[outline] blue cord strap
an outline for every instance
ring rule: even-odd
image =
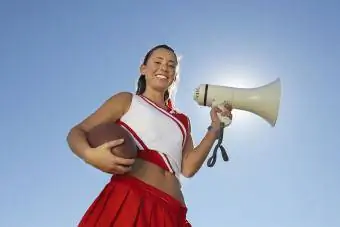
[[[222,122],[220,127],[218,141],[213,151],[213,152],[212,156],[208,159],[207,165],[208,167],[212,167],[215,165],[217,157],[217,152],[219,148],[221,151],[222,158],[225,162],[229,161],[229,158],[225,148],[224,148],[222,144],[223,140],[224,126],[224,122],[223,124]],[[211,130],[211,126],[207,129],[210,130]]]

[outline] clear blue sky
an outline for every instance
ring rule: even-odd
[[[147,50],[157,44],[166,43],[175,48],[182,57],[181,66],[181,78],[176,99],[176,106],[191,117],[195,142],[199,142],[209,124],[209,110],[198,106],[192,99],[192,93],[195,87],[202,83],[252,87],[265,84],[280,76],[283,88],[280,114],[276,127],[272,128],[257,116],[237,111],[232,126],[226,130],[225,143],[231,159],[229,163],[224,163],[219,160],[214,168],[203,167],[194,178],[183,181],[183,188],[189,209],[188,216],[194,227],[289,227],[340,227],[340,182],[339,171],[340,153],[338,96],[340,95],[339,71],[340,49],[340,4],[335,1],[224,1],[216,1],[212,3],[193,1],[129,1],[125,3],[110,1],[33,1],[2,1],[0,9],[0,96],[1,146],[0,227],[74,227],[87,208],[108,181],[109,176],[84,164],[71,153],[66,142],[66,135],[72,126],[96,109],[107,98],[118,91],[134,91],[140,62]]]

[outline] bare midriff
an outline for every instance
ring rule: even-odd
[[[150,185],[168,194],[177,200],[185,206],[184,198],[182,192],[180,188],[180,183],[176,176],[168,171],[152,163],[145,160],[139,159],[137,158],[134,164],[132,170],[127,174],[133,176]]]

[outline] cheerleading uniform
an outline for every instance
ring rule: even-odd
[[[189,227],[192,225],[186,220],[187,208],[174,198],[168,194],[132,176],[120,175],[113,175],[110,181],[86,212],[78,227]],[[182,151],[187,138],[190,125],[189,119],[183,114],[176,111],[170,106],[167,110],[162,109],[146,97],[139,95],[133,95],[129,109],[117,122],[131,134],[135,141],[139,149],[138,158],[142,159],[155,164],[175,175],[178,179],[181,173]]]

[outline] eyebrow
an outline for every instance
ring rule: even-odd
[[[162,57],[156,57],[157,59],[164,60],[164,58]],[[169,62],[177,63],[174,61],[174,60],[169,60]]]

